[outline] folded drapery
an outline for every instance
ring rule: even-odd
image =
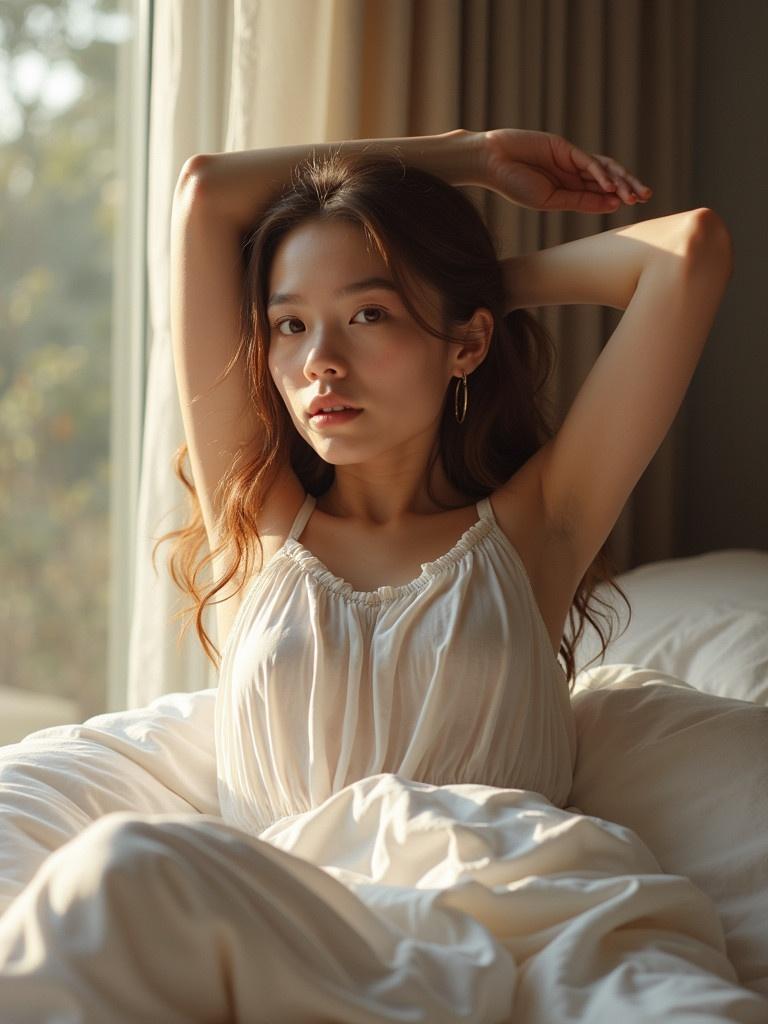
[[[767,1019],[768,943],[762,924],[768,915],[768,792],[766,772],[768,709],[700,693],[676,678],[635,665],[611,665],[587,670],[573,699],[580,745],[570,804],[561,811],[536,793],[479,786],[437,788],[386,774],[359,781],[306,814],[277,822],[256,839],[232,829],[219,818],[213,724],[216,690],[165,695],[143,709],[98,716],[81,725],[53,727],[0,751],[0,908],[13,903],[12,916],[0,918],[0,935],[19,934],[43,908],[59,867],[83,864],[85,848],[103,870],[87,874],[91,891],[106,899],[110,850],[151,846],[159,856],[133,858],[154,879],[160,862],[162,879],[178,894],[192,876],[177,865],[213,873],[234,900],[258,900],[262,890],[248,871],[227,890],[226,850],[251,851],[271,879],[282,879],[275,914],[289,916],[290,885],[308,885],[315,899],[329,898],[373,959],[353,959],[354,943],[328,951],[323,964],[334,1011],[347,1013],[351,990],[380,1012],[419,991],[426,1019],[451,1019],[435,994],[433,1017],[428,1017],[429,995],[453,978],[453,1013],[471,1001],[475,1020],[502,1020],[494,1008],[517,998],[521,1020],[537,1020],[536,993],[546,991],[552,1008],[557,979],[574,981],[572,957],[578,952],[580,990],[596,1014],[615,1012],[629,964],[637,980],[639,1006],[666,1006],[643,970],[690,972],[689,1006],[704,998],[724,1020]],[[187,930],[189,942],[228,944],[226,898],[216,912],[214,885],[206,912],[215,929]],[[380,1005],[372,998],[382,984],[388,995]],[[349,987],[339,986],[345,963],[349,964]],[[259,943],[256,925],[247,941]],[[584,949],[600,950],[591,962]],[[369,988],[354,989],[363,976]],[[284,932],[288,949],[296,937]]]

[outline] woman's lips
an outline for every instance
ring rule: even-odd
[[[329,426],[350,421],[358,416],[364,410],[351,408],[340,412],[323,413],[319,412],[314,414],[311,419],[314,425],[321,426]]]

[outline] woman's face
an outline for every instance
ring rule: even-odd
[[[380,254],[367,251],[363,228],[341,221],[311,221],[292,230],[281,242],[274,257],[269,280],[268,316],[270,328],[268,366],[297,430],[324,460],[332,464],[359,463],[388,452],[398,453],[415,444],[428,450],[435,435],[459,347],[427,334],[411,317],[396,290],[383,283],[359,284],[369,278],[390,278]],[[331,393],[336,396],[328,405],[346,404],[362,409],[355,417],[325,424],[309,416],[312,399]],[[440,311],[436,292],[423,285],[416,298],[419,310],[430,324],[440,325]]]

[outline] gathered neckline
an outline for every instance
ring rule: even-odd
[[[357,604],[377,605],[409,595],[423,589],[431,579],[446,571],[467,555],[480,540],[491,532],[494,526],[493,519],[479,510],[480,518],[468,527],[449,551],[433,560],[421,564],[421,573],[411,581],[398,585],[384,585],[368,591],[356,590],[352,584],[331,572],[329,568],[297,539],[289,536],[273,558],[282,554],[291,558],[327,590]]]
[[[348,582],[332,573],[324,563],[301,543],[294,534],[302,532],[317,501],[309,492],[286,540],[248,584],[227,635],[222,654],[222,669],[234,639],[237,628],[251,602],[269,577],[269,572],[287,558],[319,583],[325,591],[336,594],[349,603],[374,608],[390,604],[407,595],[411,595],[423,589],[430,581],[462,560],[482,540],[492,534],[498,537],[513,554],[525,574],[525,570],[517,552],[498,526],[489,497],[482,498],[474,504],[479,518],[467,528],[448,552],[429,562],[421,563],[421,574],[410,582],[396,586],[384,585],[370,591],[358,591]]]
[[[293,533],[297,528],[300,535],[309,516],[301,524],[301,520],[307,511],[303,505],[288,537],[248,585],[227,635],[222,654],[222,671],[228,657],[239,625],[257,594],[268,579],[268,570],[275,569],[286,557],[323,586],[324,591],[337,594],[349,603],[375,608],[388,605],[403,597],[419,592],[433,579],[459,563],[476,547],[487,538],[494,538],[513,559],[527,588],[529,598],[541,630],[547,641],[546,647],[560,673],[564,671],[551,645],[548,630],[537,601],[527,569],[518,551],[499,526],[489,495],[475,503],[480,518],[467,528],[449,551],[430,562],[422,563],[420,575],[410,582],[395,586],[385,585],[370,591],[356,591],[351,584],[332,573],[324,563],[301,543]],[[306,505],[314,507],[311,495],[307,495]]]

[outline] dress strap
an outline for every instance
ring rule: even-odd
[[[476,508],[480,519],[494,521],[495,519],[489,496],[487,496],[476,502]]]
[[[294,521],[289,534],[290,538],[297,539],[303,531],[314,509],[316,501],[315,497],[309,493],[306,493],[305,499]]]

